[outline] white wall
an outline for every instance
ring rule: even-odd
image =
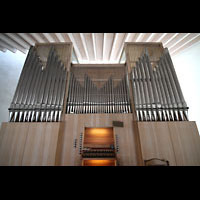
[[[187,104],[189,108],[189,120],[192,121],[196,121],[198,129],[199,131],[200,129],[200,42],[199,42],[180,53],[172,57],[172,59],[182,90],[184,96]]]
[[[9,118],[9,116],[8,109],[12,100],[21,72],[23,66],[27,55],[18,51],[15,53],[13,53],[7,50],[5,53],[0,51],[0,123],[3,122],[7,122]]]

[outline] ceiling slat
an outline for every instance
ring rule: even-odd
[[[16,42],[24,48],[27,49],[29,49],[30,45],[19,36],[15,33],[5,33],[5,34]]]
[[[142,39],[142,42],[147,42],[147,41],[152,35],[152,33],[145,33]]]
[[[80,33],[81,42],[82,42],[86,56],[87,60],[89,60],[89,56],[86,44],[84,34],[82,33]]]
[[[105,43],[104,56],[104,60],[105,62],[109,62],[110,54],[111,54],[112,46],[114,38],[114,35],[116,34],[112,33],[105,33]]]
[[[114,59],[113,58],[113,54],[115,50],[116,52],[116,46],[119,34],[117,33],[115,33],[112,46],[109,59],[110,60]]]
[[[128,33],[125,33],[123,36],[123,38],[121,42],[119,50],[117,54],[116,61],[119,62],[121,55],[122,52],[124,47],[124,42],[126,42],[127,38],[128,36],[129,37]],[[130,38],[128,38],[128,39],[129,39]]]
[[[65,42],[65,40],[62,34],[60,33],[55,33],[56,37],[58,38],[59,42]]]
[[[26,33],[16,33],[28,43],[33,46],[34,46],[35,42],[36,44],[36,40],[34,40],[30,34]]]
[[[103,60],[103,33],[95,33],[95,39],[96,53],[96,58],[98,62]]]
[[[102,60],[104,60],[105,56],[105,46],[106,40],[105,33],[103,33],[103,44],[102,53],[103,57],[102,55]]]
[[[163,43],[163,45],[166,43],[176,35],[176,33],[168,33],[159,41]]]
[[[191,40],[200,34],[198,33],[191,33],[188,35],[174,46],[171,48],[170,47],[170,52],[172,52],[176,50],[178,48],[182,46],[187,43],[187,42]]]
[[[184,45],[171,53],[172,57],[173,56],[181,52],[181,51],[186,49],[190,47],[195,44],[195,43],[200,42],[200,33],[199,35],[190,41],[188,42]]]
[[[136,42],[136,41],[138,38],[140,34],[141,33],[135,33],[132,39],[132,42]]]
[[[4,47],[0,46],[0,51],[5,52],[8,50]]]
[[[43,33],[43,34],[48,41],[48,42],[52,43],[56,41],[55,40],[49,33]]]
[[[14,53],[16,53],[17,49],[15,48],[14,48],[0,39],[0,45],[5,48]]]
[[[27,50],[14,41],[6,35],[2,33],[0,33],[0,37],[1,39],[12,47],[17,49],[22,52],[25,53],[27,52]]]
[[[166,34],[164,33],[155,33],[152,37],[148,42],[156,42],[160,39]]]
[[[33,38],[38,42],[41,43],[45,43],[45,41],[41,36],[39,33],[30,33]]]
[[[97,55],[96,50],[96,44],[95,35],[96,34],[92,33],[92,41],[94,54],[95,61],[97,58],[96,53]]]
[[[72,34],[73,33],[68,33],[68,36],[73,44],[74,49],[76,53],[79,63],[80,61],[81,59],[82,61],[82,56],[77,45],[75,40]]]
[[[163,46],[168,48],[170,52],[174,55],[180,52],[194,44],[200,41],[198,37],[200,33],[0,33],[1,51],[9,50],[12,52],[16,52],[16,50],[26,53],[29,48],[37,43],[69,42],[73,42],[74,51],[77,56],[79,63],[117,63],[120,57],[124,47],[124,42],[162,42]]]
[[[187,33],[180,33],[174,37],[171,41],[164,45],[170,49],[171,47],[175,46],[175,44],[182,40],[183,38],[184,40],[184,36],[185,37],[189,34]]]
[[[86,47],[88,53],[89,61],[95,61],[95,54],[94,45],[92,33],[85,33],[83,34],[84,36]]]

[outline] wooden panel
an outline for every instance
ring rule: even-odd
[[[24,123],[2,123],[2,125],[0,135],[0,166],[6,165],[7,166],[18,166],[22,164],[23,153],[27,135],[28,128],[28,124]]]
[[[59,57],[67,69],[69,68],[69,63],[71,62],[72,50],[72,43],[44,43],[36,43],[35,45],[37,52],[38,55],[43,63],[44,66],[46,66],[46,64],[49,52],[51,47],[54,46],[56,51],[59,56]]]
[[[169,161],[169,165],[172,166],[176,165],[176,161],[172,143],[171,144],[171,139],[169,130],[168,126],[168,122],[138,122],[139,133],[142,151],[143,159],[146,160],[153,159],[151,158],[165,159]]]
[[[57,142],[58,133],[59,127],[59,123],[29,123],[29,131],[27,137],[22,164],[23,165],[30,165],[34,166],[47,165],[54,165],[55,163],[55,157]]]
[[[127,165],[137,166],[137,156],[136,151],[135,136],[133,132],[132,113],[128,114],[84,114],[86,115],[79,114],[75,114],[77,115],[71,114],[65,115],[65,119],[63,136],[58,140],[62,142],[62,146],[60,151],[56,158],[59,158],[56,165],[66,165],[68,166],[81,165],[81,157],[79,153],[80,137],[80,133],[84,133],[85,127],[102,127],[100,128],[107,127],[112,127],[112,121],[121,121],[124,123],[124,127],[113,127],[114,133],[114,139],[116,135],[118,135],[119,141],[119,151],[117,154],[118,159],[120,159],[120,165]],[[73,144],[75,139],[77,139],[77,148],[74,148]]]
[[[199,166],[200,164],[200,138],[197,127],[195,122],[176,122],[172,123],[168,123],[169,128],[172,140],[174,150],[176,158],[177,165],[184,166],[184,165]]]
[[[138,61],[138,58],[141,57],[142,53],[144,53],[145,47],[148,50],[149,56],[151,62],[157,62],[163,53],[164,49],[162,45],[162,43],[154,43],[150,42],[146,43],[140,42],[134,43],[136,42],[127,42],[129,43],[125,43],[125,51],[126,51],[129,58],[128,58],[131,64],[131,67],[133,67],[135,66],[135,62]]]

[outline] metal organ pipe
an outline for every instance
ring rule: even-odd
[[[24,65],[16,90],[15,94],[12,101],[9,109],[10,113],[10,121],[15,122],[37,122],[44,121],[42,122],[60,120],[61,114],[63,108],[64,96],[66,84],[66,69],[63,64],[60,60],[56,52],[55,48],[50,48],[49,54],[47,60],[46,66],[47,67],[43,68],[41,61],[37,54],[35,47],[31,47]]]
[[[153,70],[147,50],[143,54],[138,60],[134,68],[132,68],[132,82],[133,86],[134,102],[136,110],[137,117],[139,121],[147,120],[148,121],[173,121],[188,120],[187,111],[187,106],[183,97],[173,65],[168,51],[166,50],[157,63]]]

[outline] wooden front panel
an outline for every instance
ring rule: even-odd
[[[198,131],[195,122],[184,121],[186,122],[139,122],[138,125],[142,151],[143,159],[146,160],[153,158],[165,159],[169,161],[169,166],[176,165],[180,166],[189,165],[193,166],[200,165],[200,139]]]
[[[124,121],[124,127],[113,127],[114,135],[114,140],[116,143],[116,134],[118,137],[119,151],[117,154],[117,159],[119,160],[119,164],[126,166],[126,165],[135,166],[137,165],[137,156],[136,151],[135,136],[133,132],[132,114],[75,114],[69,114],[65,116],[63,136],[59,140],[62,146],[60,146],[61,150],[59,152],[58,158],[57,165],[63,165],[72,166],[81,165],[81,155],[79,154],[80,136],[81,133],[84,133],[86,127],[92,127],[103,128],[112,127],[112,121]],[[74,142],[77,138],[77,148],[74,147]]]
[[[56,152],[57,142],[59,127],[59,123],[30,123],[29,125],[29,129],[27,137],[22,164],[23,165],[36,166],[45,165],[43,166],[49,165],[53,166],[55,163],[55,156]]]
[[[142,151],[143,159],[146,160],[153,159],[151,158],[165,159],[169,161],[169,165],[172,166],[176,165],[176,161],[173,146],[171,140],[171,138],[167,122],[138,122],[139,133]]]
[[[2,123],[0,134],[0,166],[20,166],[22,163],[24,149],[27,135],[28,128],[28,124],[26,123]]]
[[[55,165],[55,156],[57,144],[58,131],[59,127],[59,123],[2,123],[0,134],[0,166],[6,165],[7,166],[19,166],[30,165],[34,166],[47,165]]]
[[[197,127],[195,122],[190,122],[186,121],[188,122],[180,122],[168,123],[169,128],[173,145],[176,158],[177,165],[180,166],[190,165],[195,166],[199,166],[200,164],[200,138]]]

